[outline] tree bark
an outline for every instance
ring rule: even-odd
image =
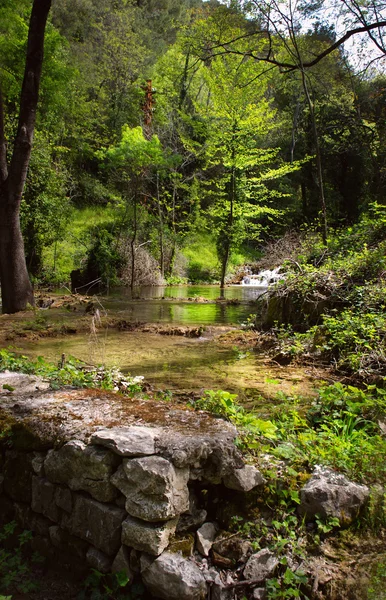
[[[21,94],[18,127],[9,168],[6,153],[7,148],[4,128],[3,107],[2,97],[0,92],[0,277],[2,293],[2,313],[13,313],[25,309],[28,304],[34,305],[33,292],[27,270],[23,242],[20,225],[20,205],[27,175],[31,152],[35,125],[44,50],[44,39],[46,24],[52,0],[34,0],[29,27],[26,62]]]

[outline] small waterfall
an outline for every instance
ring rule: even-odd
[[[257,274],[250,274],[244,276],[242,282],[241,280],[241,285],[246,286],[252,286],[256,287],[267,288],[271,285],[284,278],[284,275],[280,271],[281,267],[278,267],[270,271],[269,269],[261,271]]]

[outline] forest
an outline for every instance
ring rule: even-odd
[[[386,389],[386,3],[381,0],[0,0],[0,277],[2,304],[0,323],[0,498],[5,500],[0,519],[0,600],[100,599],[229,600],[272,599],[385,600],[386,575]],[[55,479],[48,467],[54,453],[74,442],[71,469],[87,470],[95,431],[100,395],[114,393],[105,407],[106,427],[129,426],[133,422],[112,418],[117,402],[134,402],[140,425],[155,426],[143,406],[153,402],[157,412],[207,414],[238,430],[234,443],[250,471],[257,468],[258,491],[245,482],[227,485],[226,478],[189,480],[189,492],[214,523],[215,534],[207,554],[197,542],[198,531],[173,532],[173,542],[156,552],[122,541],[131,557],[113,578],[113,554],[93,540],[86,557],[93,574],[75,581],[61,573],[56,593],[52,565],[42,574],[28,545],[44,554],[42,513],[54,548],[73,548],[70,534],[91,541],[59,520],[67,504],[59,500],[54,513],[35,497],[37,484],[45,486],[42,498],[68,488],[75,507],[87,498],[108,503],[147,523],[147,517],[129,512],[129,494],[111,471],[109,478],[126,498],[126,505],[109,489],[101,499],[80,475]],[[163,557],[175,547],[180,560],[214,571],[201,592],[157,586],[140,578],[139,555]],[[84,393],[90,402],[87,415],[59,417],[59,412],[37,413],[38,434],[31,416],[36,407],[21,409],[12,373],[45,381],[52,395]],[[267,551],[273,566],[262,578],[247,575],[250,561]],[[86,437],[60,438],[64,422],[84,418]],[[307,491],[320,478],[326,484],[318,510],[305,505]],[[32,512],[17,489],[12,488],[12,472],[32,485]],[[246,555],[220,546],[220,533],[247,545]],[[250,281],[268,273],[267,286],[254,295]],[[175,577],[184,581],[186,563]],[[40,593],[32,582],[42,578]]]

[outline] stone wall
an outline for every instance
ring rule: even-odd
[[[48,415],[53,401],[63,414],[63,395],[46,392],[37,396],[13,399],[7,397],[0,405],[0,417],[6,414],[13,419],[13,432],[3,446],[0,462],[0,516],[3,523],[15,518],[21,526],[34,532],[33,547],[42,554],[80,568],[90,566],[104,573],[124,570],[131,579],[140,577],[152,595],[170,600],[184,600],[207,598],[215,583],[217,572],[213,573],[202,560],[208,553],[216,533],[216,525],[206,523],[207,513],[194,490],[205,488],[216,489],[214,496],[225,501],[228,494],[241,495],[263,484],[265,480],[254,466],[244,464],[233,443],[236,432],[231,425],[220,419],[213,419],[209,428],[198,421],[208,415],[197,415],[192,411],[175,410],[173,425],[126,425],[105,427],[90,425],[84,413],[82,439],[70,439],[72,428],[67,426],[64,438],[58,439],[62,424],[56,421],[50,439],[44,426],[38,424],[44,409]],[[181,423],[196,418],[196,433],[183,429]],[[191,539],[183,554],[177,549],[181,539]],[[192,555],[198,546],[200,553],[199,561]],[[89,416],[93,413],[92,402],[86,411]],[[43,427],[45,435],[37,435],[39,427]],[[66,402],[67,417],[71,402]],[[194,535],[201,526],[200,535]]]

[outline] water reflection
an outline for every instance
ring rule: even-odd
[[[134,290],[133,299],[129,289],[123,288],[112,290],[109,296],[103,299],[103,303],[106,309],[120,313],[124,318],[140,322],[164,322],[185,325],[234,324],[238,324],[246,320],[249,315],[254,312],[254,302],[265,290],[243,286],[229,286],[223,290],[223,297],[227,300],[235,299],[240,303],[236,305],[229,305],[220,302],[216,304],[215,300],[221,296],[219,286],[205,286],[172,286],[142,287]],[[199,301],[201,298],[213,302],[207,304]]]

